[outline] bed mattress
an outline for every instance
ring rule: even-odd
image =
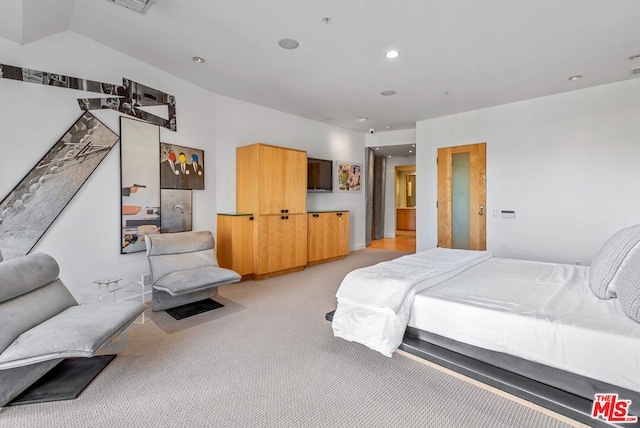
[[[587,284],[588,267],[496,258],[492,258],[444,282],[416,295],[409,320],[409,326],[482,348],[504,353],[640,392],[640,325],[627,317],[617,299],[601,300],[592,293]]]

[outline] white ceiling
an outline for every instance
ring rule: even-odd
[[[414,128],[416,121],[633,78],[630,69],[640,66],[640,60],[631,61],[627,58],[640,52],[640,0],[541,0],[535,1],[487,0],[157,0],[144,16],[104,0],[2,0],[0,7],[0,36],[23,44],[66,29],[85,36],[216,93],[357,131]],[[284,50],[277,45],[282,38],[294,38],[301,44],[297,50]],[[385,59],[385,52],[393,47],[401,53],[396,60]],[[191,62],[193,55],[207,59],[203,65]],[[397,91],[393,97],[380,96],[385,89]],[[578,73],[585,77],[574,82],[567,78]]]
[[[415,144],[405,144],[401,145],[381,146],[374,146],[370,148],[375,151],[375,156],[383,156],[389,158],[407,158],[416,156],[416,149]]]

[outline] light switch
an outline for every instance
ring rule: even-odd
[[[516,215],[515,211],[509,210],[503,210],[500,212],[500,216],[503,218],[515,218],[516,216]]]

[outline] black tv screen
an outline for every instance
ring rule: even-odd
[[[307,192],[332,192],[333,184],[333,162],[330,160],[317,159],[313,158],[308,158],[307,161],[308,166],[307,187]]]

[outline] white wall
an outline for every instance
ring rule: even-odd
[[[366,135],[366,147],[378,147],[399,145],[414,144],[416,143],[416,129],[406,129],[404,130],[397,130],[380,132],[376,132],[372,134],[368,133]]]
[[[216,184],[218,199],[218,212],[235,212],[235,151],[238,147],[258,142],[279,146],[306,150],[309,157],[354,162],[364,165],[365,153],[365,134],[335,127],[230,98],[217,95],[213,126],[218,152],[216,169],[220,178]],[[326,194],[314,193],[307,193],[307,210],[350,210],[350,250],[365,248],[365,194],[364,189],[360,192],[335,192]],[[336,176],[334,171],[334,190]]]
[[[205,150],[205,191],[193,191],[193,230],[215,230],[216,212],[235,210],[235,147],[259,141],[307,150],[310,155],[364,163],[364,134],[344,130],[216,95],[118,52],[71,32],[64,32],[23,46],[0,38],[0,63],[118,84],[125,77],[176,96],[177,104],[178,133],[160,128],[161,141]],[[117,274],[127,281],[137,281],[141,274],[148,271],[145,253],[120,255],[120,193],[119,148],[118,143],[98,167],[33,250],[51,254],[59,263],[63,280],[76,295],[82,294],[82,288],[96,279]],[[0,79],[0,151],[6,159],[0,173],[0,198],[9,193],[14,187],[77,119],[81,114],[76,98],[95,97],[99,94]],[[352,210],[351,248],[364,248],[364,193],[327,195],[308,201],[312,209],[332,208]],[[95,116],[115,132],[119,133],[118,113],[111,111],[94,111]]]
[[[640,222],[640,204],[637,187],[640,182],[640,147],[637,134],[637,125],[640,114],[640,80],[637,79],[425,121],[417,122],[417,171],[419,183],[417,195],[418,217],[418,250],[433,248],[437,242],[437,171],[434,167],[438,148],[487,142],[487,248],[497,256],[572,263],[578,260],[588,265],[604,241],[616,230]],[[516,210],[516,219],[508,219],[493,216],[493,210]]]

